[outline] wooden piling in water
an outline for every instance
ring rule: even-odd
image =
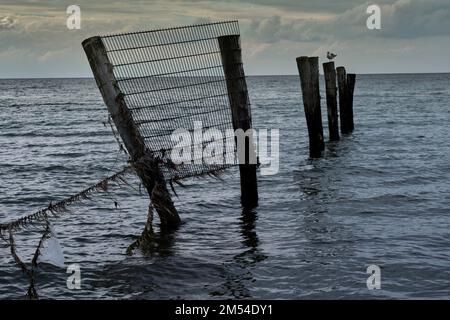
[[[231,109],[233,125],[234,130],[242,129],[245,132],[252,129],[250,106],[246,81],[243,66],[239,35],[232,35],[228,36],[223,36],[218,38],[224,72],[226,81],[229,100]],[[245,156],[241,155],[239,159],[240,180],[241,190],[241,203],[244,208],[253,208],[258,206],[257,178],[256,171],[257,167],[256,160],[256,152],[251,138],[246,138],[245,149]]]
[[[354,74],[347,74],[347,87],[348,95],[349,115],[349,126],[350,132],[353,132],[354,128],[354,124],[353,105],[353,101],[354,91],[356,79],[356,75]]]
[[[326,90],[327,112],[328,119],[329,137],[329,141],[337,141],[340,139],[339,132],[339,126],[337,104],[337,93],[336,76],[336,72],[334,62],[323,63],[324,76],[325,80]]]
[[[119,89],[115,76],[104,45],[100,37],[94,37],[84,40],[82,44],[88,59],[96,81],[108,110],[131,158],[132,164],[146,189],[153,204],[160,218],[162,228],[172,228],[177,227],[180,223],[180,218],[167,189],[165,180],[157,162],[148,151],[143,138],[138,131],[133,119],[131,113],[126,104],[123,93]]]
[[[347,78],[346,71],[344,67],[339,67],[336,69],[337,75],[339,94],[339,103],[340,125],[342,134],[349,134],[351,131],[351,125],[350,116],[351,116],[349,108],[349,98],[348,91]]]
[[[303,56],[296,59],[301,82],[301,86],[305,116],[307,123],[309,138],[309,143],[310,157],[315,158],[321,156],[324,149],[325,148],[323,136],[323,130],[321,113],[320,100],[319,77],[319,70],[318,57],[309,57]]]

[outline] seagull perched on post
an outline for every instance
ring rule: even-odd
[[[337,55],[333,53],[329,52],[327,52],[327,57],[330,61],[334,59]]]

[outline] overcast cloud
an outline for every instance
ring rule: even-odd
[[[206,20],[239,19],[241,28],[246,74],[296,74],[295,57],[302,55],[318,55],[323,59],[328,50],[338,53],[338,62],[347,65],[350,70],[360,73],[407,72],[450,72],[450,64],[447,56],[450,51],[450,0],[381,0],[374,2],[351,0],[334,1],[324,0],[167,0],[155,0],[151,1],[133,0],[126,2],[99,0],[95,1],[77,0],[82,12],[82,30],[70,30],[66,28],[66,7],[74,3],[70,1],[58,0],[48,1],[0,0],[0,77],[66,77],[91,75],[81,44],[81,40],[94,35],[139,30],[188,24]],[[366,8],[373,3],[380,5],[382,12],[382,30],[368,30],[366,26]]]

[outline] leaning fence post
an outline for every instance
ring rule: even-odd
[[[344,67],[339,67],[335,70],[337,70],[337,74],[339,93],[339,107],[341,131],[342,134],[347,134],[351,132],[350,119],[350,114],[349,107],[347,78],[346,71]]]
[[[106,49],[101,38],[102,37],[94,37],[84,40],[82,44],[88,59],[96,81],[108,110],[121,137],[130,155],[133,166],[147,190],[154,206],[158,213],[161,221],[161,226],[169,228],[178,226],[181,222],[177,211],[174,206],[167,189],[163,175],[156,160],[151,155],[146,148],[144,140],[137,129],[132,117],[131,113],[126,104],[124,96],[117,85],[117,81],[114,75],[112,65],[109,60]]]
[[[354,74],[347,74],[347,85],[348,95],[349,115],[349,128],[351,132],[354,130],[354,124],[353,105],[353,100],[356,77],[356,75]]]
[[[321,113],[320,100],[319,77],[319,72],[318,57],[307,57],[303,56],[296,59],[301,82],[301,86],[303,101],[309,136],[309,143],[310,157],[320,157],[324,148],[323,130]]]
[[[328,118],[329,138],[330,141],[336,141],[340,139],[339,134],[338,112],[337,109],[337,95],[336,76],[336,72],[334,62],[323,63],[324,74],[326,89],[327,113]]]
[[[246,133],[248,129],[249,136],[245,138],[245,155],[238,152],[241,190],[241,203],[244,208],[253,208],[258,206],[257,177],[256,174],[256,152],[252,140],[252,130],[250,105],[246,81],[243,66],[239,35],[232,35],[218,37],[222,63],[226,81],[229,100],[232,114],[233,128],[235,131],[241,129]]]

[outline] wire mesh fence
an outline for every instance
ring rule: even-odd
[[[231,35],[239,35],[238,21],[228,21],[165,29],[103,36],[102,39],[116,79],[134,121],[147,147],[154,156],[163,160],[162,163],[167,163],[176,142],[172,141],[171,135],[175,129],[185,129],[193,134],[195,121],[201,121],[204,129],[218,129],[222,133],[224,141],[234,141],[232,118],[225,76],[223,69],[220,50],[217,37]],[[172,167],[166,165],[161,168],[167,179],[178,179],[205,174],[226,168],[236,163],[226,163],[206,164],[202,150],[209,141],[192,141],[191,147],[192,153],[191,162]]]

